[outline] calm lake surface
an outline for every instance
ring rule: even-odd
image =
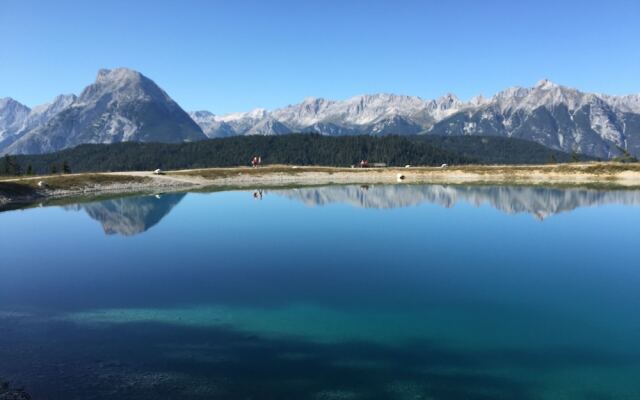
[[[392,186],[336,186],[279,190],[216,192],[127,197],[69,205],[0,212],[0,378],[25,388],[38,399],[640,399],[640,191],[536,188],[396,185]]]

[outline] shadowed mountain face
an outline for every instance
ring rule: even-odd
[[[424,203],[433,203],[449,208],[462,201],[476,206],[488,205],[507,214],[528,213],[541,220],[558,213],[569,211],[582,207],[611,204],[640,205],[640,190],[603,191],[583,188],[573,189],[540,188],[534,187],[482,186],[411,185],[389,186],[335,186],[274,191],[276,194],[300,201],[310,206],[321,206],[333,203],[349,204],[357,207],[382,209],[413,206]]]
[[[137,197],[129,197],[84,204],[80,204],[76,206],[78,210],[83,210],[93,219],[99,221],[102,225],[105,233],[109,235],[119,234],[125,236],[131,236],[142,233],[159,223],[183,198],[186,194],[166,194],[162,195]]]

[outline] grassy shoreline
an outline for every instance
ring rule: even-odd
[[[363,169],[316,166],[296,166],[276,165],[258,168],[239,167],[231,168],[216,168],[170,171],[162,175],[156,175],[148,171],[90,173],[20,177],[0,177],[0,207],[7,209],[13,206],[47,200],[87,196],[149,192],[161,192],[199,190],[209,187],[216,188],[245,188],[340,184],[451,184],[510,185],[621,188],[640,188],[640,164],[630,164],[607,162],[594,163],[538,165],[491,165],[469,165],[448,167],[374,168]]]

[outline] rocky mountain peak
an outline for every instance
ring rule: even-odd
[[[140,81],[143,77],[143,75],[137,71],[122,67],[111,69],[100,69],[97,74],[96,83],[121,82],[130,81]]]
[[[455,95],[451,93],[447,93],[446,95],[440,97],[437,101],[438,104],[440,109],[448,109],[452,107],[460,106],[462,103],[459,98]]]
[[[0,152],[2,149],[2,145],[7,143],[7,138],[15,136],[22,127],[24,123],[31,111],[28,107],[9,97],[0,98]]]
[[[210,118],[215,117],[215,114],[209,111],[203,110],[199,110],[201,111],[196,111],[189,113],[192,117],[193,118]]]
[[[64,95],[58,95],[49,103],[42,104],[33,108],[32,113],[40,115],[45,113],[52,114],[59,112],[64,109],[68,107],[72,104],[77,100],[77,96],[73,94],[68,94]]]
[[[546,78],[537,82],[535,86],[534,87],[535,89],[544,90],[548,90],[559,87],[560,86],[556,84],[550,80]]]
[[[17,101],[10,97],[0,98],[0,119],[9,117],[9,114],[19,113],[22,114],[30,112],[30,108],[23,104]]]
[[[163,142],[170,143],[205,139],[206,137],[199,126],[158,86],[150,79],[138,72],[127,68],[101,69],[94,83],[86,87],[78,97],[71,95],[59,96],[51,103],[40,107],[29,115],[31,123],[26,128],[19,131],[19,136],[6,145],[4,151],[16,154],[31,154],[55,151],[85,143],[112,143],[124,141]]]

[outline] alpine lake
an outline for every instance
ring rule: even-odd
[[[400,185],[336,186],[155,194],[84,200],[74,204],[34,206],[0,212],[0,379],[27,391],[35,399],[400,399],[640,399],[640,190],[510,186]]]

